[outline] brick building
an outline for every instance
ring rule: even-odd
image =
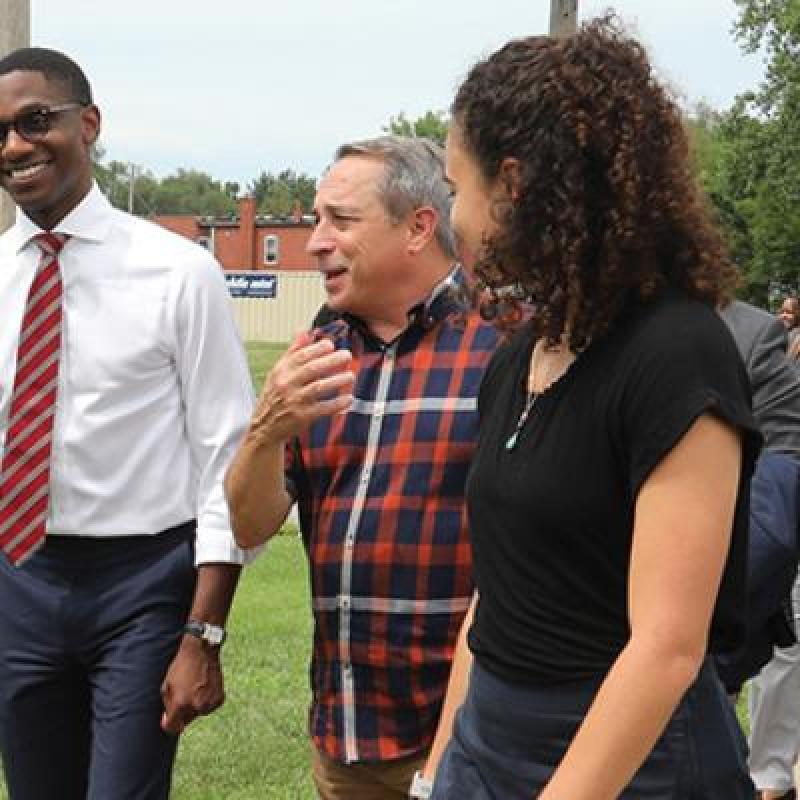
[[[192,215],[156,215],[151,218],[153,222],[209,248],[227,272],[226,280],[231,291],[234,314],[242,338],[247,341],[289,342],[298,331],[307,328],[325,299],[325,293],[316,262],[305,250],[313,225],[313,218],[298,212],[286,220],[257,215],[255,198],[246,197],[239,200],[238,218],[217,218]],[[258,294],[250,293],[252,289],[263,284],[271,288]],[[245,293],[239,291],[239,282],[247,283]],[[252,270],[271,274],[253,275]]]
[[[315,262],[305,250],[313,225],[313,218],[298,211],[289,218],[281,219],[256,214],[256,203],[253,197],[240,198],[238,217],[234,219],[206,217],[191,215],[155,215],[152,220],[163,227],[208,247],[226,270],[274,270],[299,271],[317,270]]]

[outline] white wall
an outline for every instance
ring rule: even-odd
[[[242,340],[249,341],[289,342],[298,331],[308,329],[314,316],[325,300],[325,294],[320,273],[316,271],[277,271],[269,271],[278,277],[277,298],[232,298],[234,313]]]

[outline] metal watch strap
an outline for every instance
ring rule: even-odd
[[[221,646],[224,642],[226,637],[226,633],[225,629],[207,622],[193,620],[189,620],[185,625],[183,629],[184,633],[189,634],[198,638],[212,646]]]

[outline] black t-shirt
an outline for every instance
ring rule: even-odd
[[[492,359],[479,394],[480,436],[467,487],[468,512],[474,551],[474,571],[480,598],[468,643],[480,665],[511,682],[540,685],[598,676],[606,672],[628,640],[627,585],[635,499],[644,480],[701,414],[708,411],[743,431],[744,458],[731,545],[712,622],[711,649],[721,651],[737,647],[743,635],[749,482],[760,439],[751,415],[748,379],[732,338],[713,309],[668,289],[651,302],[631,305],[608,333],[585,350],[560,380],[539,396],[513,450],[506,447],[523,407],[533,339],[530,327],[523,329]]]

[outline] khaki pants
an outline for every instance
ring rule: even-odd
[[[751,776],[757,788],[761,790],[769,789],[787,791],[795,786],[794,770],[800,754],[800,643],[787,648],[776,648],[772,659],[750,683],[749,703],[750,721],[750,743],[749,765]],[[792,592],[795,626],[800,625],[800,578],[797,579]]]
[[[385,762],[345,764],[329,759],[312,744],[312,776],[321,800],[407,800],[409,788],[415,772],[422,769],[427,757],[427,751],[405,758]]]

